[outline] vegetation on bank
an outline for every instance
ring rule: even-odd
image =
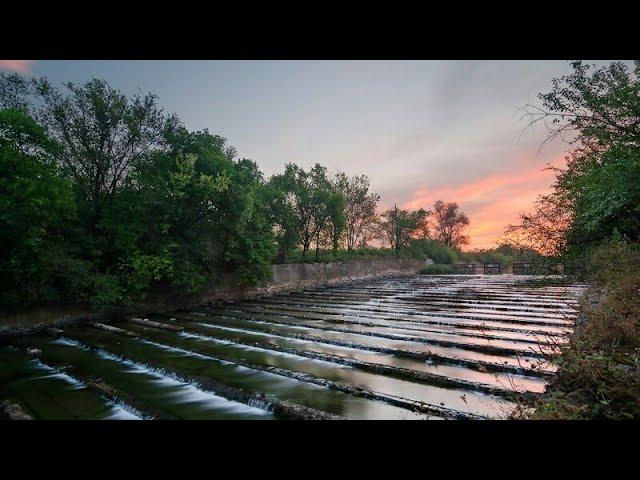
[[[349,252],[347,249],[338,249],[335,251],[332,249],[320,249],[317,257],[311,256],[304,257],[302,249],[298,248],[291,250],[288,254],[287,263],[317,263],[344,262],[361,259],[388,257],[397,257],[395,250],[383,247],[378,248],[368,247],[356,248]],[[409,252],[402,252],[402,256],[409,256]]]
[[[420,274],[425,275],[434,275],[451,274],[455,273],[454,269],[451,265],[443,264],[430,264],[432,265],[427,265],[420,270]]]
[[[581,306],[581,314],[570,342],[555,361],[560,368],[544,395],[525,406],[535,408],[529,418],[540,419],[571,419],[578,420],[601,419],[640,419],[640,246],[624,240],[614,239],[600,246],[589,248],[587,264],[580,277],[589,281],[592,285]]]
[[[507,229],[513,244],[546,252],[573,266],[575,278],[589,283],[591,288],[583,303],[576,331],[558,359],[560,369],[543,397],[525,406],[534,408],[533,418],[570,419],[640,419],[640,181],[640,61],[631,69],[618,61],[597,70],[580,62],[574,62],[572,74],[554,80],[551,92],[540,95],[542,107],[532,107],[532,123],[545,122],[551,136],[571,134],[577,147],[567,156],[567,167],[556,169],[556,180],[550,194],[539,197],[534,212],[522,216],[522,222]]]
[[[154,93],[125,95],[101,80],[94,79],[81,84],[67,83],[61,89],[42,78],[29,79],[18,74],[1,74],[0,79],[0,315],[42,305],[81,305],[94,309],[119,308],[145,299],[154,289],[192,296],[226,272],[234,272],[248,286],[270,277],[272,263],[345,260],[375,256],[439,257],[440,261],[453,262],[460,247],[468,241],[462,230],[470,222],[455,203],[436,202],[432,211],[394,208],[378,214],[379,195],[372,193],[366,175],[350,177],[341,172],[331,176],[321,164],[308,169],[288,163],[283,172],[266,179],[253,159],[240,158],[224,138],[205,131],[189,131],[176,115],[165,112]],[[373,249],[372,244],[389,245]]]

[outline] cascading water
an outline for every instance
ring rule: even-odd
[[[116,419],[164,418],[255,419],[290,418],[430,419],[441,418],[506,418],[514,408],[513,394],[540,394],[556,368],[548,357],[567,341],[576,317],[582,285],[533,287],[525,276],[453,276],[380,279],[326,287],[151,317],[151,322],[121,322],[116,330],[89,326],[66,328],[61,336],[39,335],[6,339],[13,347],[0,347],[0,358],[7,367],[0,374],[0,399],[19,406],[35,418],[93,418]],[[29,347],[41,352],[38,359],[26,356]]]

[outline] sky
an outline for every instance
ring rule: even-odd
[[[552,78],[571,72],[569,61],[138,61],[0,61],[0,71],[17,71],[28,75],[45,76],[54,82],[79,82],[102,77],[114,87],[130,95],[138,90],[155,92],[167,111],[178,114],[190,130],[206,129],[227,138],[241,156],[255,160],[267,177],[282,170],[291,161],[307,168],[318,162],[333,172],[369,175],[372,190],[381,195],[380,210],[390,207],[431,209],[435,200],[456,201],[469,218],[470,249],[495,247],[507,225],[517,221],[519,213],[529,210],[538,195],[547,191],[554,175],[544,167],[548,164],[561,165],[570,145],[557,140],[542,147],[546,132],[541,128],[531,130],[521,116],[524,105],[538,102],[537,93],[549,91]]]

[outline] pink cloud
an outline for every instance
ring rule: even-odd
[[[537,159],[533,158],[518,163],[521,167],[514,171],[490,175],[465,183],[447,185],[430,189],[424,188],[417,190],[410,201],[405,204],[402,208],[412,209],[423,208],[430,209],[436,200],[455,201],[469,217],[471,222],[466,231],[470,238],[469,249],[495,247],[497,242],[503,235],[505,227],[509,224],[517,222],[520,213],[531,210],[533,203],[539,194],[548,192],[554,178],[554,172],[544,169]],[[564,160],[564,156],[559,156],[549,163],[559,165]]]
[[[0,70],[5,70],[23,73],[28,73],[35,62],[36,61],[30,60],[0,60]]]

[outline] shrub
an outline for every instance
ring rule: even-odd
[[[420,274],[425,275],[453,274],[454,270],[452,266],[447,264],[431,264],[433,265],[428,265],[424,267],[420,270]]]
[[[458,252],[455,250],[434,239],[422,239],[418,240],[414,240],[411,244],[410,249],[415,252],[417,251],[422,254],[417,258],[423,258],[427,257],[432,259],[437,264],[452,264],[457,262],[459,257]]]
[[[584,254],[585,262],[581,275],[593,285],[581,308],[583,318],[579,321],[570,343],[563,348],[560,356],[556,360],[560,368],[543,397],[534,402],[535,412],[532,418],[593,419],[640,419],[640,274],[638,254],[638,246],[617,238],[592,249]]]

